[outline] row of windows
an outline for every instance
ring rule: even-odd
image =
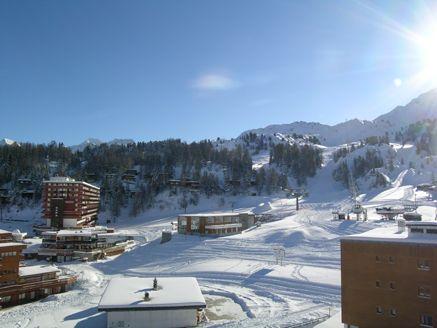
[[[433,327],[433,320],[432,316],[425,314],[424,314],[420,316],[420,323],[421,327]],[[388,314],[392,317],[396,317],[398,313],[397,314],[397,310],[393,308],[391,308],[390,310],[389,308]],[[382,315],[384,314],[384,310],[381,306],[377,306],[376,308],[376,312],[378,315]]]
[[[392,307],[389,311],[389,315],[393,317],[395,317],[397,314],[397,310],[393,308]],[[382,307],[381,306],[377,306],[376,309],[376,313],[380,315],[384,314],[384,311]]]
[[[380,288],[384,285],[380,282],[382,281],[377,280],[375,283],[375,286],[378,288]],[[395,290],[395,283],[393,282],[389,282],[389,287],[391,290]]]
[[[3,296],[1,299],[3,303],[9,303],[11,301],[12,297],[10,296]],[[18,295],[18,299],[20,300],[24,300],[26,297],[26,293],[21,293]],[[33,291],[29,293],[28,292],[30,299],[34,299],[35,297],[35,291]]]
[[[411,232],[416,233],[422,233],[433,234],[437,234],[437,229],[427,228],[426,229],[422,228],[411,228]]]
[[[417,262],[417,268],[421,270],[430,270],[431,267],[430,260],[426,259],[419,259]],[[383,258],[377,255],[375,256],[375,260],[378,264],[379,263],[383,262]],[[393,264],[395,263],[395,257],[391,256],[389,256],[388,259],[388,263]]]
[[[4,282],[0,282],[0,287],[8,286],[13,285],[17,282],[13,281],[2,281]]]
[[[8,269],[0,271],[1,272],[6,275],[7,274],[14,274],[18,272],[18,269]]]
[[[17,252],[13,251],[15,252],[4,252],[0,253],[0,256],[3,257],[12,256],[16,256],[17,254]]]
[[[418,289],[418,297],[423,298],[431,298],[431,288],[428,286],[419,286]],[[392,290],[396,290],[395,282],[389,282],[389,289]],[[382,282],[378,280],[375,282],[375,286],[378,288],[382,288],[383,286]]]
[[[392,264],[396,263],[395,262],[395,258],[393,256],[389,256],[388,258],[388,262]],[[375,260],[377,263],[381,263],[383,260],[383,258],[377,255],[375,256]]]

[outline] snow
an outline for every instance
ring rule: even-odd
[[[108,144],[109,146],[112,145],[125,145],[125,146],[130,144],[135,143],[135,141],[131,139],[114,139],[110,141],[106,142],[100,140],[95,138],[89,138],[80,144],[71,146],[70,147],[70,148],[73,152],[82,151],[88,146],[93,147],[98,146],[104,143]]]
[[[203,213],[185,214],[181,214],[178,216],[183,217],[214,217],[233,216],[237,216],[241,214],[250,214],[252,213],[234,212],[213,212],[211,213]]]
[[[4,243],[0,243],[0,248],[12,247],[21,246],[26,247],[26,245],[22,243],[10,242],[6,242]]]
[[[20,267],[19,270],[19,276],[22,277],[30,276],[35,275],[39,275],[49,273],[58,272],[60,271],[57,267],[44,265],[31,265],[33,266],[28,266]]]
[[[107,287],[98,306],[99,310],[107,310],[124,308],[129,309],[154,308],[158,309],[165,308],[201,308],[206,306],[205,300],[200,289],[196,279],[192,277],[157,277],[158,286],[157,290],[153,290],[153,284],[154,278],[137,278],[132,277],[128,278],[112,278]],[[149,293],[150,300],[144,300],[145,292]]]
[[[4,139],[0,139],[0,146],[4,146],[8,145],[8,146],[12,145],[17,144],[17,142],[13,140],[6,138],[2,138]]]
[[[434,241],[434,237],[415,236],[399,233],[395,222],[382,220],[376,212],[377,207],[400,206],[407,202],[417,201],[419,213],[428,221],[434,220],[436,203],[428,193],[416,191],[415,185],[429,180],[436,167],[431,157],[430,165],[416,154],[415,146],[394,144],[375,147],[365,146],[350,156],[350,160],[370,149],[376,149],[383,157],[394,156],[394,171],[380,170],[389,183],[388,188],[371,188],[366,176],[360,182],[360,200],[368,212],[368,222],[332,220],[332,210],[346,212],[353,204],[349,192],[331,177],[336,165],[331,158],[338,144],[353,141],[375,131],[383,131],[387,123],[377,119],[373,122],[353,121],[330,127],[315,123],[300,122],[278,128],[266,129],[263,133],[281,133],[281,139],[291,132],[321,135],[323,144],[336,146],[323,147],[323,165],[314,178],[309,178],[306,189],[310,195],[301,200],[301,209],[296,213],[294,200],[287,199],[284,193],[260,196],[224,196],[200,197],[198,205],[189,205],[186,210],[194,214],[182,214],[176,198],[163,193],[157,197],[156,206],[134,218],[129,217],[126,211],[110,226],[139,236],[141,241],[130,250],[118,256],[90,263],[74,262],[58,265],[61,269],[78,275],[78,282],[72,291],[51,296],[43,300],[2,310],[0,317],[4,328],[61,327],[106,327],[106,320],[98,310],[99,302],[106,291],[113,307],[141,300],[145,288],[151,288],[151,282],[156,275],[159,284],[167,279],[196,278],[212,314],[207,327],[250,327],[287,326],[310,319],[324,318],[330,311],[337,314],[319,327],[340,327],[341,278],[340,271],[340,239],[344,239],[405,241],[426,240]],[[270,214],[272,221],[231,236],[208,237],[173,234],[171,241],[160,245],[161,231],[172,229],[171,222],[176,222],[179,215],[220,216],[248,211],[258,214]],[[5,222],[0,222],[0,228],[31,232],[32,226],[40,217],[41,207],[23,209],[12,207],[4,214]],[[254,170],[269,164],[269,151],[262,150],[254,158]],[[283,248],[286,254],[281,263],[275,256],[274,248]],[[100,223],[113,218],[106,212],[100,214]],[[220,147],[236,145],[239,140],[220,143]],[[182,292],[176,296],[184,299],[191,294]],[[146,287],[133,281],[147,281]],[[116,282],[111,295],[110,290],[111,282]],[[116,281],[131,281],[119,286]],[[434,106],[427,100],[428,108]],[[409,167],[410,161],[415,168]]]
[[[403,232],[399,232],[398,227],[384,227],[382,228],[377,228],[360,234],[356,234],[340,238],[343,240],[369,241],[373,241],[396,242],[422,244],[437,244],[437,235],[433,234],[421,233],[410,233],[406,228]],[[437,222],[433,221],[423,222],[407,222],[406,225],[407,228],[418,227],[423,227],[427,228],[430,227],[437,228]]]

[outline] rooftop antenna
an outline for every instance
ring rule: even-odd
[[[158,288],[158,282],[156,276],[153,281],[153,290],[155,290],[155,292]]]

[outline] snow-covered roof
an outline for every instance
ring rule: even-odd
[[[205,213],[187,214],[181,214],[178,216],[183,217],[213,217],[232,216],[237,216],[243,214],[254,214],[250,212],[215,212],[213,213]]]
[[[207,306],[199,286],[196,278],[190,277],[158,277],[158,290],[153,290],[153,282],[154,278],[145,278],[131,277],[129,278],[113,278],[108,284],[98,306],[99,311],[107,311],[123,309],[136,309],[134,310],[142,309],[146,310],[151,309],[199,308],[203,308]],[[147,301],[144,300],[145,292],[148,292],[150,299]]]
[[[20,267],[19,270],[19,276],[22,277],[28,276],[39,275],[49,273],[57,272],[61,271],[56,267],[52,266],[36,265],[32,265],[34,266],[28,266]]]
[[[51,177],[50,180],[46,180],[42,182],[45,183],[67,183],[82,184],[93,188],[100,189],[100,188],[96,186],[86,182],[82,181],[76,181],[75,179],[68,177]]]
[[[205,229],[218,229],[233,228],[237,228],[242,227],[242,224],[240,223],[229,223],[229,224],[211,225],[207,225],[206,224]]]
[[[67,229],[56,231],[47,231],[42,233],[43,237],[45,235],[55,235],[59,237],[83,236],[90,236],[98,234],[98,235],[105,234],[113,234],[112,232],[108,232],[108,229],[105,227],[98,226],[96,227],[89,227],[81,229]]]
[[[341,237],[341,240],[369,241],[380,242],[410,243],[419,244],[433,244],[437,245],[437,234],[417,233],[409,233],[407,229],[403,231],[399,231],[399,229],[396,225],[391,227],[378,228],[364,232],[364,233]],[[432,226],[433,228],[437,229],[437,222],[410,222],[406,223],[407,228],[422,227],[428,227]]]
[[[8,233],[11,234],[11,232],[6,230],[0,229],[0,234],[4,234]]]
[[[0,248],[8,247],[23,246],[25,249],[26,245],[22,243],[12,242],[7,242],[5,243],[0,243]]]
[[[87,230],[61,230],[57,232],[57,236],[59,237],[76,236],[91,236],[96,233],[95,231]]]

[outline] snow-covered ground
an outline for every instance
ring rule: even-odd
[[[160,235],[162,230],[170,228],[180,210],[171,207],[163,211],[157,208],[135,218],[123,218],[112,224],[117,228],[134,231],[145,236],[147,240],[125,253],[116,257],[91,263],[73,262],[60,266],[79,275],[79,281],[72,291],[52,296],[40,301],[0,311],[1,327],[105,327],[105,314],[97,312],[97,305],[108,281],[113,277],[192,276],[197,278],[208,303],[211,322],[204,325],[210,327],[271,327],[287,325],[340,312],[340,261],[339,240],[342,236],[359,233],[377,227],[394,225],[394,222],[382,221],[375,211],[376,206],[399,204],[416,199],[420,205],[418,211],[424,216],[424,220],[435,220],[435,203],[424,192],[415,192],[413,185],[406,185],[404,179],[407,173],[402,170],[388,189],[361,195],[364,206],[368,208],[369,218],[367,222],[333,220],[331,212],[339,209],[346,210],[352,204],[347,192],[339,184],[332,181],[332,163],[330,157],[334,148],[326,148],[324,168],[308,182],[309,197],[303,201],[300,212],[295,211],[294,200],[286,199],[283,195],[267,196],[245,196],[227,197],[224,204],[216,197],[201,200],[197,207],[187,208],[188,212],[243,210],[272,214],[276,220],[248,230],[238,235],[217,238],[193,236],[174,235],[169,243],[160,244]],[[8,221],[0,224],[0,228],[29,230],[39,208],[23,212],[8,213]],[[285,249],[285,257],[282,263],[277,263],[275,253],[277,247]],[[263,153],[254,164],[264,164],[269,159]],[[15,217],[23,221],[10,221]]]

